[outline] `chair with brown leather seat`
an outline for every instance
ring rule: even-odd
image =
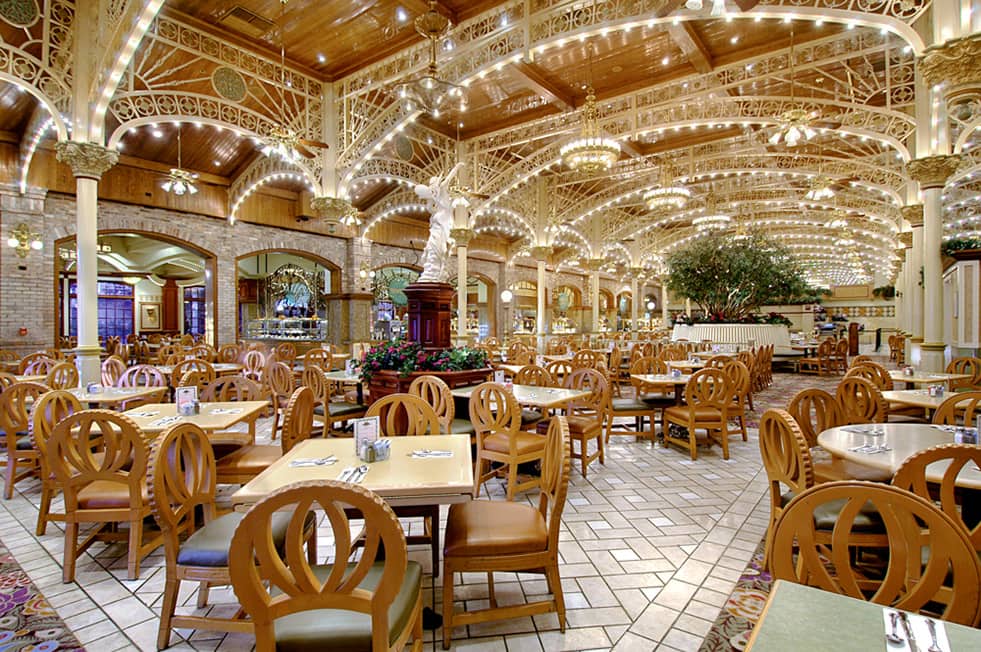
[[[418,563],[408,560],[402,528],[390,507],[374,493],[361,486],[333,481],[305,481],[290,485],[263,498],[252,507],[235,530],[229,552],[229,570],[235,595],[254,625],[257,651],[290,650],[402,650],[411,639],[413,652],[422,652],[422,569]],[[319,508],[327,512],[326,525],[332,530],[335,552],[331,563],[313,565],[302,552],[301,525],[309,508]],[[367,540],[364,553],[352,562],[351,527],[344,508],[354,508],[364,517]],[[289,516],[283,555],[274,545],[271,533],[278,513]]]
[[[743,441],[748,441],[748,435],[745,424],[748,399],[751,390],[750,383],[750,373],[743,363],[736,359],[726,358],[719,368],[730,377],[733,388],[733,399],[728,414],[729,419],[734,419],[738,421],[738,428],[728,430],[728,434],[740,434]]]
[[[924,610],[947,621],[975,627],[981,619],[981,570],[974,545],[960,526],[931,502],[908,491],[886,484],[852,481],[819,484],[798,495],[785,506],[775,525],[772,541],[772,578],[795,582],[901,610],[916,612]],[[854,560],[852,549],[857,546],[883,547],[884,568],[879,568],[875,577],[869,577]],[[820,513],[832,509],[837,515],[831,537],[821,526]],[[879,533],[866,534],[866,515],[871,513],[882,515],[878,522]]]
[[[52,390],[41,395],[33,407],[31,437],[39,458],[41,486],[41,494],[35,533],[39,536],[46,534],[46,526],[49,521],[64,521],[64,513],[52,513],[50,510],[52,499],[62,490],[51,470],[47,456],[48,442],[56,424],[66,417],[82,410],[83,406],[75,396],[66,390]]]
[[[588,391],[589,395],[583,398],[571,401],[567,405],[567,423],[570,435],[570,458],[580,460],[582,476],[586,477],[589,464],[598,458],[600,464],[605,465],[605,452],[603,427],[609,415],[610,393],[606,375],[594,369],[582,368],[574,371],[565,379],[564,388],[575,390]],[[596,451],[589,454],[589,443],[592,439],[596,441]],[[575,447],[575,442],[579,442],[579,452]]]
[[[218,482],[225,484],[243,484],[255,477],[283,455],[290,451],[295,444],[310,437],[313,425],[314,399],[312,391],[307,387],[299,387],[292,395],[285,410],[281,445],[267,445],[253,444],[243,446],[219,459],[216,468]]]
[[[545,369],[554,379],[559,386],[563,382],[565,377],[575,369],[569,360],[556,360],[546,364]]]
[[[35,404],[43,394],[50,389],[42,383],[28,382],[17,382],[0,392],[0,425],[6,444],[7,457],[5,474],[4,499],[12,498],[15,484],[21,480],[32,476],[39,471],[39,454],[30,437],[30,405]]]
[[[149,494],[154,517],[161,530],[164,545],[166,578],[157,641],[158,650],[168,647],[172,628],[181,628],[253,633],[252,623],[242,618],[240,612],[229,618],[206,615],[175,615],[181,583],[187,581],[199,583],[197,609],[206,608],[210,586],[231,584],[228,567],[229,544],[234,531],[245,514],[233,511],[219,516],[215,501],[217,483],[214,456],[207,434],[195,424],[179,423],[172,426],[155,439],[150,454],[148,477]],[[303,525],[309,562],[316,563],[316,515],[311,511]],[[273,516],[271,534],[278,550],[282,553],[289,519],[287,513]],[[195,515],[200,510],[204,523],[197,527]]]
[[[416,395],[405,393],[394,393],[381,398],[373,402],[369,407],[365,415],[367,417],[379,417],[380,429],[380,435],[385,436],[423,435],[440,434],[440,423],[435,411],[426,401]]]
[[[837,386],[835,395],[839,410],[842,425],[881,423],[886,421],[888,411],[888,407],[881,392],[875,384],[864,378],[857,376],[846,376]]]
[[[507,499],[512,500],[515,493],[538,485],[537,478],[518,484],[517,470],[518,464],[541,461],[544,452],[544,439],[539,435],[522,431],[520,408],[513,394],[497,383],[485,382],[472,391],[469,401],[469,411],[476,430],[477,437],[473,495],[477,497],[484,482],[496,475],[496,471],[485,471],[486,464],[496,461],[507,466]]]
[[[63,492],[65,508],[65,538],[63,564],[63,582],[74,582],[76,559],[95,541],[128,541],[128,579],[138,579],[141,560],[163,542],[158,535],[146,540],[143,520],[151,514],[146,485],[147,447],[139,426],[123,414],[107,410],[84,410],[67,416],[56,425],[48,443],[48,463]],[[82,543],[78,542],[80,525],[93,523],[98,524]],[[116,532],[113,526],[118,523],[129,523],[128,534]],[[99,456],[93,452],[98,444]]]
[[[726,373],[718,369],[707,368],[698,371],[692,375],[685,388],[685,404],[664,409],[664,445],[671,443],[688,448],[692,460],[697,459],[697,430],[704,430],[706,434],[705,438],[710,445],[714,440],[722,446],[724,459],[729,459],[728,438],[728,416],[735,390],[731,381]],[[687,438],[672,433],[670,427],[673,423],[687,431]]]
[[[546,437],[541,469],[541,487],[537,507],[524,503],[478,500],[452,505],[449,511],[445,536],[443,571],[443,648],[449,648],[453,628],[496,620],[557,612],[560,631],[565,631],[565,607],[558,564],[558,542],[570,471],[568,426],[563,416],[552,417]],[[493,572],[544,572],[551,597],[531,604],[499,606],[494,591]],[[487,572],[490,608],[470,612],[456,612],[454,601],[454,573]]]

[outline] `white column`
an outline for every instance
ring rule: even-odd
[[[662,327],[667,328],[670,326],[669,321],[668,298],[668,292],[666,285],[662,284],[661,289],[661,300],[662,322]]]
[[[631,268],[630,290],[631,294],[631,308],[630,312],[631,326],[629,330],[635,334],[639,330],[638,325],[638,308],[640,299],[639,294],[638,271],[641,268]]]
[[[78,326],[77,364],[82,385],[91,382],[99,382],[101,375],[98,336],[98,304],[97,287],[98,265],[97,248],[98,226],[98,182],[104,172],[111,168],[118,160],[118,153],[95,143],[64,141],[56,145],[57,159],[71,167],[76,180],[76,215]]]
[[[917,224],[913,224],[912,235],[912,264],[911,268],[912,286],[911,337],[911,341],[915,344],[920,344],[923,340],[924,299],[923,294],[924,289],[922,272],[923,266],[923,229],[922,220]]]
[[[546,261],[543,259],[538,259],[537,264],[536,329],[538,346],[538,350],[541,354],[545,352],[545,336],[547,331],[546,298]]]
[[[473,231],[465,228],[453,228],[450,236],[455,240],[457,247],[457,345],[461,346],[467,344],[469,340],[469,334],[467,330],[467,310],[468,306],[467,293],[468,265],[468,245],[475,235]]]
[[[590,276],[591,288],[591,331],[594,333],[598,333],[600,329],[599,294],[599,271],[592,271]]]

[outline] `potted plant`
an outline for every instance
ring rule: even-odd
[[[362,381],[368,386],[371,402],[392,393],[405,392],[416,377],[423,375],[433,375],[439,377],[451,387],[470,385],[485,381],[493,370],[489,367],[485,350],[466,347],[458,347],[426,352],[419,343],[398,339],[370,348],[363,360],[355,364],[360,370]]]

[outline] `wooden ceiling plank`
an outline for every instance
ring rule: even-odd
[[[426,0],[403,0],[403,3],[411,13],[422,14],[429,11],[429,2]],[[459,22],[457,14],[453,9],[438,1],[434,3],[437,12],[449,19],[452,25],[456,25]]]
[[[549,78],[545,72],[537,65],[523,60],[512,63],[512,67],[529,86],[537,93],[545,97],[565,111],[574,110],[576,106],[574,97]]]
[[[704,74],[712,72],[714,68],[713,59],[711,54],[690,23],[686,22],[677,25],[673,24],[667,26],[667,32],[686,56],[697,72]]]

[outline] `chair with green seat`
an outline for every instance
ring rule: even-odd
[[[678,403],[674,391],[674,384],[661,385],[642,383],[632,379],[631,383],[635,390],[635,397],[653,409],[661,411],[663,431],[663,422],[664,410]],[[663,359],[652,356],[642,356],[630,364],[629,375],[665,375],[669,373],[667,365]],[[653,420],[650,428],[654,431]]]
[[[157,647],[163,649],[169,646],[172,628],[184,628],[253,633],[253,624],[236,613],[231,619],[209,615],[175,615],[181,583],[186,581],[199,583],[197,609],[206,608],[210,586],[231,584],[228,567],[229,542],[244,513],[231,512],[219,516],[215,501],[217,481],[214,455],[207,434],[194,423],[177,423],[155,439],[150,455],[148,474],[150,502],[154,517],[161,530],[164,544],[166,577],[159,625]],[[303,524],[304,538],[307,543],[307,557],[310,563],[316,563],[316,520],[314,512],[309,512]],[[271,534],[278,550],[283,551],[286,532],[290,519],[285,513],[273,516]],[[195,514],[199,509],[203,516],[203,525],[196,527]]]
[[[31,429],[29,405],[36,403],[42,395],[51,389],[44,384],[33,382],[17,382],[0,392],[0,426],[6,442],[7,458],[5,476],[4,499],[12,498],[15,484],[21,480],[34,475],[39,471],[39,454],[29,435]]]
[[[333,383],[327,378],[323,369],[315,365],[304,366],[302,377],[302,385],[310,388],[314,395],[315,401],[314,413],[315,419],[323,423],[323,436],[331,435],[344,436],[343,432],[335,428],[335,424],[364,416],[366,411],[366,405],[351,403],[345,400],[336,400],[333,395]]]
[[[434,410],[440,423],[440,433],[445,434],[464,434],[474,437],[476,432],[470,419],[455,418],[456,409],[455,400],[449,387],[440,377],[428,375],[422,375],[413,380],[408,389],[409,393],[421,398],[429,404]]]
[[[257,651],[288,650],[400,650],[410,643],[413,652],[421,652],[422,648],[422,567],[408,558],[403,531],[392,509],[379,496],[361,486],[333,481],[304,481],[278,490],[256,503],[242,519],[231,539],[229,572],[236,597],[254,624]],[[320,508],[328,514],[325,522],[333,531],[335,554],[330,564],[311,564],[302,552],[301,521],[310,508]],[[351,527],[344,511],[349,507],[359,511],[365,522],[366,549],[356,561],[350,561],[352,550]],[[290,515],[284,556],[274,547],[270,533],[277,513]],[[384,549],[384,559],[379,559],[379,550]]]
[[[759,444],[764,468],[768,479],[770,504],[770,519],[765,540],[764,555],[764,566],[769,569],[774,549],[774,536],[776,524],[788,503],[795,497],[815,485],[814,469],[807,440],[791,414],[783,410],[771,409],[764,413],[759,425]],[[873,545],[884,545],[882,518],[873,510],[861,509],[853,517],[853,528],[856,533],[852,538],[854,544]],[[816,511],[814,516],[818,531],[826,538],[831,538],[839,512],[834,504],[829,504]]]

